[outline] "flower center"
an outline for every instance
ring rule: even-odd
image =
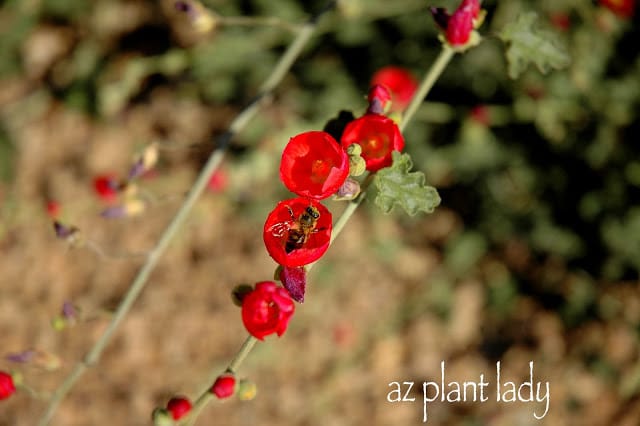
[[[311,169],[311,178],[312,182],[317,183],[323,183],[327,178],[330,172],[332,165],[328,162],[324,160],[318,159],[312,162]]]
[[[383,157],[388,153],[390,145],[390,139],[387,134],[381,133],[377,133],[379,134],[369,135],[368,139],[366,139],[362,145],[363,153],[364,157],[372,158]]]

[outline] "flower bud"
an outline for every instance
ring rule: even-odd
[[[175,425],[172,414],[167,410],[163,408],[155,408],[152,413],[152,419],[154,426],[173,426]]]
[[[188,399],[184,397],[174,397],[168,401],[167,406],[167,411],[170,412],[174,420],[178,420],[183,417],[191,411],[192,405]]]
[[[235,393],[235,389],[236,381],[234,375],[231,373],[225,373],[217,378],[214,383],[210,390],[217,398],[222,399],[227,398],[231,396]]]
[[[238,390],[238,398],[243,401],[249,401],[254,399],[257,393],[257,387],[255,383],[246,379],[242,379],[239,383]]]
[[[336,200],[351,200],[355,198],[360,192],[360,186],[359,182],[352,178],[348,178],[345,182],[337,192],[334,198]]]
[[[9,398],[16,390],[12,376],[8,373],[0,370],[0,401]]]

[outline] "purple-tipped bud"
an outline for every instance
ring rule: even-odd
[[[61,222],[55,221],[53,223],[54,229],[56,236],[60,239],[67,240],[73,236],[78,232],[77,228],[73,226],[69,226],[63,225]]]
[[[11,362],[18,363],[26,363],[32,360],[36,353],[34,350],[26,350],[21,352],[15,353],[11,353],[5,356],[5,359]]]
[[[430,11],[436,24],[443,30],[447,29],[450,16],[446,9],[441,7],[429,7]]]
[[[292,299],[299,303],[303,303],[306,287],[306,271],[304,267],[291,267],[283,266],[279,277],[284,287],[289,293]]]
[[[121,205],[116,206],[108,207],[101,212],[101,216],[105,218],[111,219],[122,218],[126,216],[127,215],[127,211],[125,207]]]
[[[176,1],[174,5],[176,10],[180,12],[187,13],[189,13],[192,9],[191,5],[187,2],[185,1]]]

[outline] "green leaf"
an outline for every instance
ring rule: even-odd
[[[499,35],[502,40],[509,45],[506,54],[509,65],[508,75],[515,80],[527,67],[530,62],[534,63],[543,74],[547,73],[551,68],[558,69],[568,66],[570,59],[565,49],[557,45],[557,38],[553,32],[536,27],[537,14],[533,12],[522,13],[514,22],[507,24]]]
[[[378,193],[374,203],[386,213],[391,212],[396,205],[401,206],[411,217],[421,211],[431,213],[439,205],[441,200],[436,189],[425,184],[425,175],[421,172],[411,172],[412,162],[409,155],[393,151],[393,164],[389,167],[379,170],[376,174],[374,182],[378,190]]]

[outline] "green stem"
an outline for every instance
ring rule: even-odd
[[[134,279],[124,297],[118,306],[107,328],[82,361],[78,363],[52,396],[45,412],[40,419],[38,425],[43,426],[49,424],[59,405],[87,369],[98,362],[102,353],[110,341],[112,336],[126,316],[146,284],[149,276],[186,219],[193,206],[206,186],[210,178],[220,165],[225,154],[230,140],[236,133],[243,129],[256,114],[263,99],[267,97],[282,80],[311,37],[316,25],[314,21],[304,25],[261,87],[258,97],[240,112],[230,125],[228,131],[220,137],[218,147],[211,155],[188,194],[184,202],[163,233],[155,247],[151,250],[145,262]]]
[[[287,21],[274,17],[264,17],[242,16],[218,16],[217,18],[220,25],[225,26],[246,26],[250,27],[263,26],[269,26],[281,28],[295,33],[301,29],[301,26],[297,24],[293,24]]]
[[[245,340],[243,344],[232,360],[229,364],[225,372],[230,373],[235,375],[238,369],[258,341],[256,338],[250,335]],[[187,418],[178,423],[187,426],[191,426],[194,424],[203,408],[211,401],[215,399],[215,395],[211,391],[210,387],[201,394],[195,402],[192,409]]]
[[[404,116],[400,129],[403,130],[411,120],[419,106],[444,70],[455,52],[446,45],[443,45],[443,49],[436,60],[423,79]],[[355,199],[351,200],[346,208],[341,215],[336,221],[333,227],[330,242],[331,245],[337,237],[342,231],[347,223],[366,197],[368,189],[375,177],[375,173],[367,175],[361,187],[361,192]],[[227,368],[227,372],[235,373],[253,348],[257,340],[251,336],[249,336]],[[189,426],[193,424],[201,411],[207,403],[215,399],[208,389],[200,395],[196,401],[192,412],[187,419],[185,425]],[[315,264],[315,262],[306,266],[307,273],[311,270]]]
[[[455,53],[448,45],[443,44],[443,48],[422,81],[417,91],[414,95],[407,109],[403,115],[401,123],[399,127],[402,133],[411,120],[418,109],[437,80],[444,70]]]

